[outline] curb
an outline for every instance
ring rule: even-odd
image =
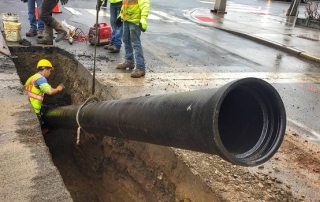
[[[320,64],[320,58],[311,54],[302,51],[295,48],[288,47],[284,45],[273,41],[258,37],[253,36],[246,33],[241,32],[218,27],[214,26],[216,28],[220,30],[225,31],[229,33],[243,37],[257,42],[283,51],[290,54],[315,62]]]
[[[260,37],[256,37],[246,33],[237,31],[224,28],[222,28],[214,26],[216,28],[220,30],[225,31],[229,33],[231,33],[235,35],[255,41],[261,44],[265,45],[281,50],[285,52],[293,55],[298,56],[303,52],[297,49],[285,46],[284,45],[270,40],[266,40],[266,39]]]
[[[304,52],[301,52],[299,55],[299,57],[310,60],[315,62],[320,63],[320,58],[312,55],[308,53]]]

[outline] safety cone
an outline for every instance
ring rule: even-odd
[[[38,20],[39,15],[38,11],[37,4],[35,4],[35,12],[36,20]]]
[[[59,2],[58,2],[52,11],[52,13],[62,13],[62,11],[60,11]]]

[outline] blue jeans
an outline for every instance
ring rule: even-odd
[[[123,23],[123,41],[125,49],[125,57],[124,57],[126,61],[133,64],[135,63],[136,68],[140,69],[145,70],[145,64],[141,42],[140,38],[141,32],[140,27],[135,24],[125,21]]]
[[[116,24],[117,16],[118,18],[121,9],[122,3],[123,2],[119,2],[117,3],[110,3],[110,22],[112,30],[111,40],[110,41],[110,45],[112,45],[116,47],[116,48],[120,50],[122,42],[122,36],[123,30],[121,25],[121,27],[117,27]]]
[[[27,4],[28,8],[28,16],[30,23],[30,29],[34,30],[43,31],[44,29],[44,24],[42,20],[40,18],[40,11],[42,3],[42,0],[28,0]],[[38,16],[38,21],[37,21],[35,13],[35,2],[37,2]]]

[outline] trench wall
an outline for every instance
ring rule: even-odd
[[[46,146],[40,131],[38,120],[29,102],[21,82],[14,64],[9,58],[0,54],[0,146],[0,202],[25,201],[41,202],[46,201],[72,201],[71,195],[67,190],[60,175],[58,170],[52,162],[49,150]]]
[[[218,201],[212,191],[196,176],[189,169],[170,148],[116,138],[87,134],[82,131],[79,145],[76,144],[76,131],[56,130],[51,133],[51,137],[45,137],[46,142],[50,149],[52,157],[73,199],[79,201],[117,201],[137,201],[141,202],[164,201],[177,201],[181,202],[194,201]],[[22,84],[29,76],[35,73],[38,60],[45,58],[51,61],[55,69],[47,81],[54,87],[62,83],[67,87],[62,93],[52,96],[45,96],[44,104],[57,104],[62,105],[81,104],[92,94],[92,75],[84,66],[77,61],[73,55],[59,48],[29,47],[10,47],[11,53],[18,56],[14,61]],[[101,100],[109,100],[114,99],[110,86],[95,81],[95,96]],[[82,176],[84,183],[72,184],[78,176],[70,177],[70,167],[65,167],[68,161],[75,167]],[[79,195],[79,189],[88,194]]]

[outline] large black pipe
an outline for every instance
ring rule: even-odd
[[[80,109],[78,119],[82,129],[92,134],[98,134],[138,141],[179,148],[218,155],[233,164],[245,166],[254,166],[265,162],[273,156],[281,145],[284,136],[286,125],[286,117],[285,108],[281,98],[278,93],[269,83],[257,78],[245,78],[228,83],[220,88],[168,94],[90,103]],[[57,128],[74,129],[78,128],[76,116],[80,106],[72,106],[54,108],[44,114],[45,123]]]

